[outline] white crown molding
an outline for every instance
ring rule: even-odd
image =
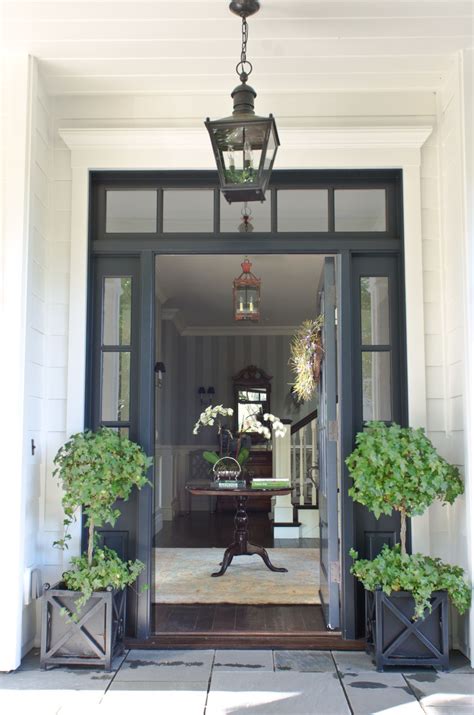
[[[186,328],[186,324],[181,311],[179,308],[164,307],[161,313],[162,320],[167,320],[172,321],[176,329],[181,336]]]
[[[163,307],[161,314],[162,320],[171,321],[180,335],[185,337],[192,336],[200,336],[204,337],[209,336],[250,336],[255,335],[268,336],[293,335],[298,326],[271,326],[243,324],[242,323],[228,326],[187,326],[181,309],[174,307]]]
[[[296,326],[273,326],[251,325],[240,325],[236,324],[229,326],[197,326],[187,327],[180,333],[184,336],[250,336],[254,335],[259,336],[268,336],[293,335],[296,330]]]
[[[399,126],[376,126],[279,128],[282,147],[295,148],[315,147],[324,148],[332,147],[345,149],[392,148],[419,149],[431,134],[433,126],[401,125]],[[202,127],[110,128],[59,128],[59,134],[67,146],[73,151],[82,151],[94,149],[115,148],[119,150],[128,149],[158,148],[169,149],[170,146],[199,148],[208,147],[208,137]]]

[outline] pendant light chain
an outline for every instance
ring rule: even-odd
[[[248,37],[248,24],[245,16],[242,20],[242,41],[241,58],[241,62],[244,63],[246,62],[246,53]]]
[[[242,42],[240,62],[236,65],[236,72],[242,82],[246,82],[253,69],[251,62],[247,60],[247,45],[249,34],[249,29],[247,21],[244,16],[242,19]]]

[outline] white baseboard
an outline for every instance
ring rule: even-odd
[[[298,520],[301,524],[301,534],[302,538],[319,538],[319,509],[298,509]]]
[[[300,530],[301,527],[297,525],[293,526],[273,526],[273,533],[274,539],[299,539],[301,535]]]

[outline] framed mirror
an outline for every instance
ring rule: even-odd
[[[271,377],[261,369],[253,365],[249,365],[234,376],[233,381],[234,403],[234,428],[236,432],[240,430],[243,422],[249,415],[254,415],[263,422],[263,414],[270,412]]]

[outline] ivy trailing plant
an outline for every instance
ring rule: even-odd
[[[366,589],[371,591],[381,587],[387,595],[394,591],[407,590],[412,592],[415,602],[415,618],[422,617],[425,609],[430,609],[429,596],[433,590],[447,590],[456,608],[462,613],[470,604],[470,589],[463,579],[463,569],[445,564],[438,560],[419,554],[408,555],[406,548],[406,534],[407,518],[421,514],[436,500],[451,504],[463,491],[463,485],[458,469],[439,455],[422,429],[404,428],[396,424],[388,426],[382,422],[370,422],[356,437],[356,447],[346,460],[349,472],[354,482],[348,493],[357,502],[367,507],[378,519],[382,514],[391,515],[394,510],[400,513],[401,521],[400,544],[391,549],[387,545],[373,561],[359,560],[357,552],[351,550],[351,556],[356,560],[351,571],[363,584]]]
[[[122,589],[134,582],[145,566],[141,561],[123,561],[116,552],[106,547],[100,548],[95,530],[107,524],[114,526],[121,511],[114,505],[119,500],[128,500],[133,488],[140,489],[148,483],[147,472],[152,462],[139,445],[119,435],[116,431],[106,428],[102,428],[96,432],[87,431],[75,434],[60,448],[55,458],[53,475],[57,478],[63,489],[62,503],[64,511],[64,537],[53,544],[65,550],[70,539],[69,529],[80,507],[88,530],[88,551],[82,555],[71,559],[72,568],[62,575],[67,589],[82,591],[82,596],[75,602],[78,613],[93,592],[109,588]]]
[[[399,543],[394,548],[384,545],[380,554],[373,561],[359,559],[356,550],[351,549],[350,553],[355,562],[351,571],[362,583],[366,590],[373,591],[380,587],[388,596],[394,591],[411,591],[415,604],[414,619],[423,618],[426,610],[431,611],[430,599],[432,592],[439,590],[446,590],[459,613],[464,613],[469,607],[471,600],[471,589],[463,578],[464,573],[462,568],[443,563],[439,558],[433,558],[417,553],[412,555],[402,554]]]
[[[314,319],[305,320],[297,330],[291,342],[289,364],[295,374],[295,381],[292,388],[299,401],[305,402],[311,399],[319,382],[321,362],[324,354],[322,343],[322,337],[323,315],[319,315]]]

